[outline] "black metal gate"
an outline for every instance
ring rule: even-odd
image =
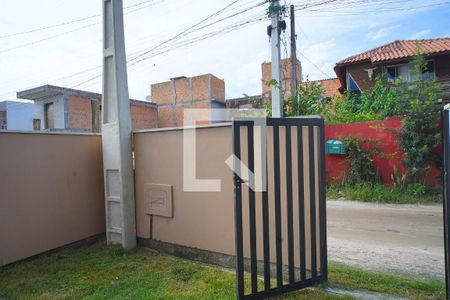
[[[250,120],[233,120],[233,153],[251,172],[255,172],[255,149],[267,145],[267,154],[262,158],[266,162],[257,161],[256,164],[263,164],[267,166],[266,171],[267,187],[265,191],[256,192],[244,183],[255,183],[255,178],[249,177],[246,182],[239,177],[241,165],[234,163],[235,214],[237,293],[238,299],[259,299],[278,295],[318,284],[327,281],[326,209],[325,196],[324,123],[321,118],[270,118],[265,120],[266,130],[262,130],[260,125]],[[261,133],[262,139],[267,138],[264,144],[255,143],[255,136]]]

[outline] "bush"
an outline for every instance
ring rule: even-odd
[[[399,106],[406,115],[402,122],[404,126],[399,133],[399,143],[404,153],[403,164],[407,170],[407,183],[422,183],[426,173],[430,168],[433,163],[440,167],[441,155],[436,153],[431,150],[439,145],[441,141],[439,124],[440,116],[438,112],[442,109],[442,105],[438,101],[443,89],[435,80],[425,79],[422,78],[422,70],[425,70],[427,63],[422,56],[417,56],[414,61],[416,76],[418,80],[412,84],[408,83],[401,83],[399,87]]]
[[[347,136],[342,138],[346,150],[348,155],[347,160],[349,167],[349,172],[345,180],[346,183],[350,185],[354,185],[362,183],[371,183],[373,184],[379,181],[379,176],[373,164],[373,156],[380,156],[379,146],[377,142],[369,139],[362,139],[356,136]]]

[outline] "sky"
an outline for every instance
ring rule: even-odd
[[[270,41],[265,29],[271,22],[264,14],[268,4],[260,0],[123,0],[126,50],[128,57],[128,81],[130,98],[144,100],[150,95],[150,85],[180,76],[193,76],[210,73],[226,81],[226,98],[261,94],[261,62],[270,61]],[[0,1],[0,101],[16,99],[16,92],[46,84],[97,92],[102,90],[101,74],[102,50],[101,0],[37,0]],[[293,0],[281,3],[296,5],[296,25],[298,57],[301,61],[304,79],[314,80],[335,77],[333,69],[336,62],[344,58],[399,39],[417,39],[450,37],[450,0],[337,0],[333,1],[317,0]],[[282,59],[289,56],[289,50],[283,44],[281,48]],[[282,37],[289,47],[289,27]],[[285,19],[289,25],[289,15]]]

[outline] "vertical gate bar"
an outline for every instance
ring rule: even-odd
[[[261,163],[263,164],[263,159],[266,160],[265,168],[265,174],[266,178],[265,182],[266,186],[262,194],[262,208],[263,230],[263,244],[264,266],[264,288],[266,292],[270,290],[271,286],[270,261],[270,251],[269,228],[269,215],[268,192],[268,171],[267,148],[265,152],[267,157],[262,157]],[[262,141],[268,137],[262,135],[266,132],[261,129],[261,140],[262,144],[261,147],[266,146]]]
[[[326,197],[325,158],[325,151],[324,122],[321,118],[321,123],[319,127],[319,167],[319,209],[320,231],[320,250],[321,260],[320,258],[321,266],[321,274],[326,280],[328,274],[327,270],[328,265],[327,260],[327,245],[326,210]]]
[[[257,280],[257,251],[256,234],[255,195],[255,191],[253,190],[255,181],[255,178],[249,174],[249,209],[250,249],[251,275],[251,283],[252,293],[258,293]],[[249,170],[254,174],[254,125],[248,125],[247,128],[248,157]]]
[[[313,280],[317,275],[317,262],[316,239],[316,204],[315,168],[316,167],[315,158],[314,132],[314,126],[308,126],[309,130],[308,138],[309,142],[309,160],[310,190],[310,223],[311,245],[311,273]]]
[[[450,111],[446,109],[442,113],[442,133],[443,155],[443,168],[444,172],[443,177],[443,198],[444,196],[443,207],[444,239],[445,263],[445,273],[446,295],[446,299],[450,299],[450,273],[449,248],[449,235],[450,233],[448,228],[450,220],[449,221],[450,213],[449,209],[450,193],[449,181],[450,179],[450,163],[449,159],[450,155]]]
[[[287,124],[285,134],[286,132],[285,142],[286,140],[286,169],[287,207],[287,219],[288,249],[288,261],[289,283],[292,284],[295,282],[294,265],[294,247],[293,224],[293,206],[292,193],[293,195],[292,186],[292,160],[291,137],[291,126]]]
[[[303,143],[303,126],[297,126],[297,159],[298,167],[298,193],[299,223],[299,227],[300,261],[300,277],[301,281],[306,280],[306,262],[305,247],[305,219],[304,186],[304,182]]]
[[[283,282],[282,257],[282,242],[281,219],[281,209],[280,176],[280,171],[279,138],[279,126],[274,124],[273,129],[273,134],[274,156],[274,190],[275,212],[275,228],[276,234],[275,233],[276,242],[276,264],[277,286],[282,288]]]
[[[241,179],[237,174],[240,170],[240,165],[236,162],[234,166],[235,171],[234,174],[234,181],[235,203],[235,231],[236,259],[236,266],[237,288],[237,299],[242,299],[244,296],[244,276],[243,253],[243,239],[242,216],[242,202]],[[235,120],[233,123],[233,154],[239,159],[241,158],[240,141],[240,126]]]

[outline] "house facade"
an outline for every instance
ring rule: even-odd
[[[9,101],[2,101],[0,104],[0,130],[33,130],[34,104],[31,102]]]
[[[76,131],[97,132],[101,130],[101,94],[78,90],[48,85],[38,87],[23,91],[17,93],[17,98],[24,99],[34,100],[34,117],[40,130],[59,131]],[[130,100],[131,104],[131,110],[132,126],[133,130],[157,128],[158,116],[157,105],[148,101]]]
[[[349,91],[358,92],[368,90],[374,86],[377,76],[386,76],[389,80],[394,81],[400,78],[404,81],[414,81],[416,76],[413,68],[412,61],[418,50],[423,54],[428,64],[427,69],[423,71],[421,76],[426,79],[434,78],[442,85],[444,92],[443,101],[450,101],[450,38],[440,38],[436,39],[416,40],[398,40],[390,43],[344,59],[338,62],[334,68],[340,83],[340,92]]]
[[[184,120],[184,109],[212,109],[225,108],[225,81],[211,74],[206,74],[192,77],[187,77],[183,76],[169,79],[169,81],[153,84],[151,86],[152,102],[157,105],[158,113],[158,128],[183,126]],[[216,115],[216,111],[212,111],[201,118],[209,120],[202,123],[219,122],[225,120],[225,115]]]

